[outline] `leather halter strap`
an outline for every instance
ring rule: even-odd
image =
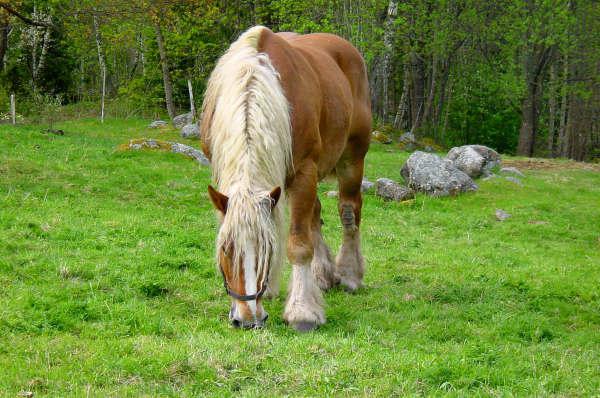
[[[250,301],[259,299],[265,292],[267,288],[268,282],[268,275],[263,282],[260,291],[254,294],[250,295],[241,295],[230,289],[227,282],[223,269],[219,267],[223,278],[223,282],[226,293],[230,296],[237,300],[242,301]]]

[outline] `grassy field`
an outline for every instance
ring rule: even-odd
[[[108,120],[104,125],[86,120],[59,124],[65,136],[43,135],[38,126],[0,127],[0,395],[11,397],[31,392],[36,396],[367,396],[468,395],[491,396],[600,396],[600,173],[559,162],[544,170],[525,170],[524,187],[499,178],[479,182],[480,191],[454,198],[434,199],[419,195],[412,204],[385,203],[372,193],[365,194],[362,236],[367,266],[366,287],[352,296],[338,288],[326,293],[328,323],[314,333],[296,334],[281,319],[285,295],[265,304],[270,317],[267,329],[252,331],[234,330],[227,321],[228,301],[212,259],[216,222],[206,191],[211,172],[178,154],[150,152],[114,152],[115,147],[133,137],[177,138],[175,133],[146,130],[147,120]],[[385,176],[400,181],[400,167],[409,154],[375,143],[367,158],[366,176],[372,180]],[[340,245],[341,228],[337,219],[335,199],[322,196],[325,240],[335,249]],[[495,221],[494,212],[498,207],[513,215],[506,222]],[[336,189],[332,182],[321,185],[320,192]]]

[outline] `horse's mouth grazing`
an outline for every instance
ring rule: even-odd
[[[229,317],[231,323],[234,328],[249,329],[262,329],[265,325],[269,315],[265,311],[265,316],[261,319],[252,320],[246,321],[248,320],[242,320],[235,318],[234,314],[235,312],[235,304],[233,302],[230,310]]]

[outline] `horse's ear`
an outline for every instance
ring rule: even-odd
[[[281,193],[281,188],[279,187],[275,187],[269,194],[269,195],[271,199],[271,209],[273,209],[279,201]]]
[[[228,204],[228,197],[214,189],[210,184],[208,187],[208,193],[212,202],[216,209],[220,211],[223,215],[226,213]]]

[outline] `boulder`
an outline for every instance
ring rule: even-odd
[[[171,143],[171,152],[176,153],[180,153],[192,158],[202,165],[206,166],[210,166],[210,161],[206,157],[203,152],[190,146],[179,143]]]
[[[388,178],[381,178],[377,180],[376,186],[376,195],[383,198],[385,200],[403,201],[414,198],[414,191],[407,187],[401,185]]]
[[[191,124],[193,121],[193,116],[191,112],[188,112],[174,117],[172,121],[174,127],[178,129],[182,128],[186,125]]]
[[[469,176],[460,170],[449,159],[442,159],[436,155],[419,151],[415,151],[409,158],[401,169],[401,173],[407,183],[408,187],[416,191],[425,193],[434,196],[441,196],[456,195],[464,192],[477,190],[478,187]]]
[[[520,179],[519,179],[515,177],[509,176],[508,176],[503,177],[507,180],[512,182],[517,185],[522,186],[523,186],[523,184]]]
[[[512,174],[521,177],[525,177],[525,176],[520,170],[515,167],[504,167],[500,169],[500,173],[505,174]]]
[[[399,142],[402,143],[415,143],[417,142],[416,138],[413,133],[409,132],[406,132],[399,137]]]
[[[168,151],[182,154],[193,159],[202,165],[209,166],[210,162],[206,157],[202,151],[187,145],[175,142],[152,139],[142,138],[140,139],[131,139],[128,143],[119,145],[118,150],[122,151],[129,150],[153,150]]]
[[[366,192],[370,190],[375,184],[372,182],[371,182],[365,178],[362,179],[361,188],[361,192]]]
[[[191,138],[199,138],[200,136],[200,131],[199,127],[196,123],[192,123],[184,126],[181,131],[181,137],[190,139]]]
[[[327,193],[326,191],[326,196],[329,198],[337,198],[338,196],[338,191],[328,191]]]
[[[501,209],[496,209],[495,212],[495,216],[498,221],[504,221],[512,216],[508,213]]]
[[[453,162],[456,167],[468,175],[472,178],[489,175],[494,167],[499,166],[501,161],[498,153],[492,149],[481,145],[467,145],[459,147],[455,147],[450,150],[447,155],[447,159]]]
[[[149,128],[158,128],[165,127],[167,124],[168,123],[162,120],[156,120],[152,122],[151,122],[149,126]]]

